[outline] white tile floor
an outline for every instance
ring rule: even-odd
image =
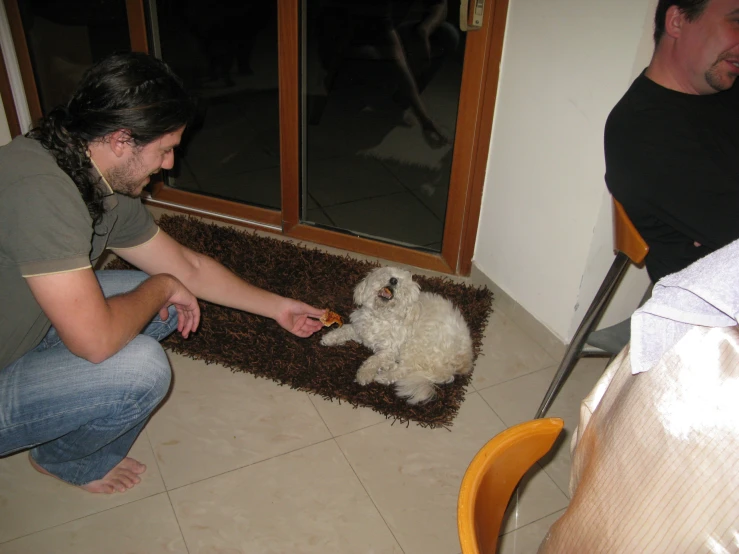
[[[142,484],[127,493],[109,496],[91,495],[33,471],[24,452],[0,460],[0,553],[153,553],[164,552],[213,553],[364,553],[459,554],[456,526],[456,501],[461,478],[471,458],[486,441],[505,428],[532,417],[557,365],[558,345],[520,310],[500,296],[487,328],[484,346],[466,399],[451,430],[392,424],[370,409],[356,409],[243,374],[232,374],[228,369],[170,355],[175,378],[172,394],[155,414],[133,447],[132,455],[149,466]],[[568,504],[569,438],[577,423],[579,403],[600,376],[606,360],[582,360],[548,414],[565,418],[566,432],[553,454],[526,476],[517,510],[507,517],[501,544],[503,554],[535,552],[545,532]]]

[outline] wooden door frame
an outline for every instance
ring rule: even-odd
[[[246,226],[265,227],[289,237],[446,273],[468,275],[471,270],[488,159],[508,5],[508,0],[488,0],[481,30],[467,33],[465,62],[454,146],[454,153],[441,254],[433,254],[305,224],[300,222],[300,90],[298,78],[300,74],[299,28],[300,17],[298,0],[278,0],[279,111],[281,129],[289,129],[280,135],[281,184],[282,211],[267,210],[172,189],[159,185],[148,203],[186,212],[192,211],[228,221],[236,221]]]
[[[283,170],[282,189],[283,233],[288,236],[442,272],[470,275],[478,226],[490,144],[508,6],[508,0],[488,0],[482,27],[479,31],[468,32],[457,122],[454,151],[441,254],[431,254],[320,228],[300,223],[300,165],[298,142],[300,123],[300,88],[294,84],[299,74],[299,13],[298,2],[280,2],[280,29],[293,31],[287,36],[280,36],[280,43],[284,48],[280,52],[280,108],[281,126],[297,130],[282,142],[281,158],[289,171]],[[293,85],[282,87],[283,82]]]
[[[147,204],[280,233],[286,236],[419,267],[452,274],[470,275],[487,166],[509,0],[488,0],[481,30],[467,33],[465,59],[454,145],[454,152],[441,253],[433,254],[318,227],[300,222],[301,173],[300,168],[300,76],[299,0],[276,0],[278,5],[279,111],[281,132],[280,141],[282,211],[256,207],[166,187],[161,181],[153,185],[151,195],[143,200]],[[32,120],[36,121],[42,114],[25,35],[16,0],[4,0]],[[149,51],[145,18],[144,0],[126,0],[132,51]],[[4,67],[0,67],[0,91],[12,133],[17,135],[17,118]]]
[[[284,31],[290,30],[289,36],[280,36],[280,107],[281,127],[296,130],[283,139],[281,145],[283,235],[446,273],[469,275],[471,270],[484,186],[507,14],[508,0],[488,0],[481,30],[467,33],[464,68],[454,145],[454,153],[441,254],[431,254],[300,223],[300,165],[298,140],[300,125],[300,90],[295,81],[299,73],[299,4],[295,1],[278,2],[279,28]],[[283,86],[284,82],[294,86]]]

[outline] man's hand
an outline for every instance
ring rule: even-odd
[[[176,278],[172,277],[172,291],[168,300],[164,307],[159,311],[160,318],[165,321],[168,317],[168,310],[169,306],[174,306],[177,311],[178,317],[178,330],[184,338],[188,338],[189,334],[196,331],[199,325],[200,317],[200,308],[196,297]]]
[[[322,323],[316,319],[312,319],[321,317],[326,310],[315,308],[307,304],[291,299],[283,298],[279,307],[275,320],[282,327],[299,337],[305,338],[311,335],[323,327]]]

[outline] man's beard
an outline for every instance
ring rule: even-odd
[[[146,176],[142,177],[143,172],[143,167],[138,157],[133,157],[123,166],[113,167],[109,169],[107,177],[108,182],[113,190],[118,193],[135,198],[139,197],[143,189],[142,185]]]
[[[704,75],[705,80],[709,86],[718,92],[730,89],[733,85],[736,79],[736,74],[732,80],[730,76],[720,69],[722,61],[736,57],[737,56],[721,55],[718,59]],[[737,68],[737,73],[739,73],[739,68]]]

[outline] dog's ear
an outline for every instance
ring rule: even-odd
[[[363,303],[363,298],[367,285],[367,276],[363,280],[358,283],[354,290],[354,297],[353,297],[355,305],[362,307]]]
[[[410,293],[410,297],[413,302],[415,302],[419,299],[420,295],[420,291],[421,289],[420,285],[417,281],[413,280],[411,282]]]

